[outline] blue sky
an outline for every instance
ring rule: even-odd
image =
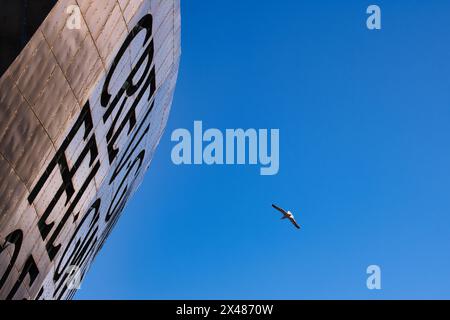
[[[182,4],[182,62],[173,107],[165,133],[141,188],[130,201],[114,231],[99,254],[76,297],[82,299],[289,299],[334,298],[345,299],[450,298],[450,147],[450,121],[449,3],[445,1],[305,1],[293,0],[265,1],[184,0]],[[274,176],[259,176],[259,166],[176,166],[172,163],[170,133],[179,127],[192,130],[194,120],[202,120],[204,128],[280,128],[280,172]],[[370,31],[365,27],[366,7],[377,3],[382,9],[382,31]],[[366,267],[372,264],[380,265],[382,272],[382,291],[366,289]],[[272,202],[293,211],[303,228],[299,231],[281,219],[271,207]]]

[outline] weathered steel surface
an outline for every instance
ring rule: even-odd
[[[104,241],[117,221],[124,206],[142,180],[164,129],[170,109],[178,71],[180,51],[180,0],[59,0],[25,47],[0,79],[0,299],[70,299],[75,291],[70,285],[70,281],[84,275]],[[81,29],[69,29],[66,24],[69,15],[65,12],[70,5],[79,6],[82,18]]]

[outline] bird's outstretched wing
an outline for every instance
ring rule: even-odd
[[[288,213],[286,211],[279,207],[273,204],[272,203],[272,207],[281,212],[281,214],[282,212],[284,216],[288,216]]]
[[[290,220],[294,226],[298,229],[300,229],[300,227],[297,223],[294,218],[290,218]]]

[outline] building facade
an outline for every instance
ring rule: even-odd
[[[142,181],[165,127],[169,114],[178,72],[180,52],[180,0],[59,0],[53,4],[45,18],[1,76],[0,83],[0,299],[70,299],[119,218],[124,206]]]

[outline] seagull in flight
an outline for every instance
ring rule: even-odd
[[[272,203],[272,207],[279,211],[283,214],[283,217],[280,219],[286,219],[286,218],[290,220],[294,226],[298,229],[300,229],[300,226],[299,226],[294,218],[293,214],[289,211],[285,211],[285,210],[273,204]]]

